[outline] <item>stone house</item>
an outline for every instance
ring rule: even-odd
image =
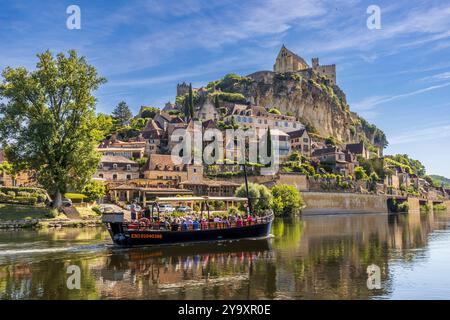
[[[122,156],[129,159],[138,159],[143,158],[146,153],[146,149],[148,148],[148,142],[141,136],[133,140],[127,142],[119,140],[115,134],[108,139],[106,139],[98,146],[97,151],[103,155],[108,156]]]
[[[347,176],[354,174],[354,169],[358,164],[354,156],[349,151],[344,151],[337,147],[328,147],[320,149],[314,150],[312,153],[312,157],[320,161],[322,166],[328,166],[333,173]]]
[[[358,143],[348,144],[346,146],[346,150],[358,156],[360,156],[364,158],[365,159],[370,159],[370,152],[365,146],[363,142],[362,141]]]
[[[165,133],[155,120],[151,119],[149,119],[146,126],[141,133],[144,139],[146,139],[148,143],[147,144],[146,153],[147,157],[150,154],[159,153],[161,148],[162,141],[164,138]]]
[[[302,129],[290,132],[289,131],[290,147],[290,152],[299,152],[306,157],[310,158],[311,154],[311,140],[306,129]]]
[[[100,179],[109,182],[122,182],[140,178],[139,166],[136,162],[127,158],[123,156],[119,156],[103,155],[96,173],[95,172],[94,178]]]
[[[200,106],[195,112],[195,114],[196,118],[202,121],[210,120],[217,121],[218,121],[220,116],[220,112],[216,108],[210,99],[206,99],[206,101],[202,104]]]
[[[175,164],[172,159],[172,155],[151,154],[143,171],[143,179],[145,180],[145,184],[150,187],[177,187],[182,181],[203,182],[203,165],[183,164]]]
[[[14,186],[19,186],[23,187],[28,186],[34,186],[36,183],[35,179],[35,175],[30,171],[22,171],[17,174],[15,178],[10,175],[9,176],[6,172],[0,171],[0,186],[5,186],[9,187]],[[0,167],[3,163],[7,162],[6,156],[2,150],[0,150]]]
[[[305,128],[304,125],[300,122],[296,120],[296,118],[291,116],[274,114],[267,111],[264,107],[258,106],[246,106],[236,104],[228,115],[224,117],[225,122],[231,123],[233,119],[236,124],[242,127],[247,127],[257,129],[266,129],[270,127],[272,129],[278,129],[286,133]]]

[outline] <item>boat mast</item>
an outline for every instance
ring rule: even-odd
[[[248,201],[248,204],[249,212],[252,216],[253,214],[253,212],[251,199],[249,193],[248,179],[246,165],[245,161],[243,165],[244,173],[245,183],[246,193]]]

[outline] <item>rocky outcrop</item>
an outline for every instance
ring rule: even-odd
[[[338,86],[330,84],[328,80],[318,76],[310,70],[300,71],[301,72],[281,74],[268,71],[263,71],[251,74],[239,81],[231,82],[224,87],[223,82],[220,90],[228,92],[242,93],[247,99],[249,103],[259,105],[269,109],[276,108],[284,114],[295,116],[319,136],[326,137],[332,136],[342,143],[359,142],[361,139],[375,145],[382,145],[384,134],[374,126],[369,124],[357,115],[351,112],[347,103],[345,94]]]

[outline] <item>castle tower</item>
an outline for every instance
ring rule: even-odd
[[[312,68],[315,73],[320,76],[324,77],[328,79],[332,85],[336,85],[336,66],[335,64],[329,65],[320,65],[319,60],[319,58],[312,58]]]
[[[189,85],[184,82],[180,84],[177,84],[177,96],[182,96],[188,93],[189,91]]]
[[[315,57],[317,58],[312,58],[312,67],[315,68],[319,67],[319,58]]]

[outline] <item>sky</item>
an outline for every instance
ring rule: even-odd
[[[385,154],[406,153],[424,163],[429,174],[450,175],[450,1],[377,1],[339,0],[331,1],[309,0],[228,0],[66,1],[12,1],[0,0],[0,68],[22,66],[32,70],[36,64],[36,54],[48,50],[57,53],[75,49],[109,81],[94,93],[98,100],[97,111],[108,113],[123,99],[136,113],[142,105],[162,107],[168,101],[174,101],[177,83],[185,81],[199,87],[230,73],[245,75],[262,70],[271,70],[282,43],[308,61],[319,56],[321,64],[337,64],[337,83],[345,92],[351,109],[376,125],[385,132],[390,143]],[[72,12],[66,12],[70,4],[80,7],[80,29],[69,29],[66,23]],[[366,13],[370,4],[380,7],[380,29],[368,28],[367,21],[372,12]]]

